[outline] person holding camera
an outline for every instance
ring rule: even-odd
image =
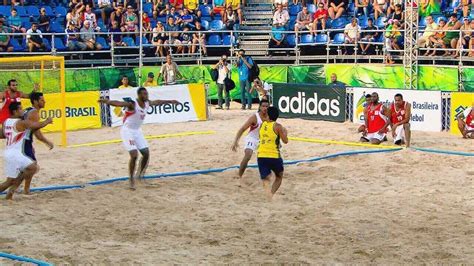
[[[250,93],[249,73],[252,68],[254,64],[252,58],[245,55],[245,51],[241,48],[237,54],[237,59],[236,66],[238,67],[241,93],[242,110],[246,110],[246,101],[249,110],[251,109],[252,103],[252,97]]]
[[[218,107],[215,109],[223,109],[223,92],[225,95],[225,101],[226,109],[229,110],[230,108],[230,99],[229,92],[226,87],[225,83],[225,79],[229,76],[231,67],[227,60],[227,55],[223,55],[217,64],[212,67],[218,71],[217,81],[216,79],[216,81],[218,89]]]

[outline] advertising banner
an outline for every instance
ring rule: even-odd
[[[97,128],[101,127],[100,107],[98,102],[99,96],[99,91],[89,91],[87,92],[70,92],[66,93],[66,128],[68,131],[73,130]],[[61,93],[52,93],[50,94],[44,94],[45,102],[46,100],[45,108],[40,111],[40,120],[44,120],[49,117],[53,117],[53,123],[43,129],[44,132],[56,132],[61,131],[62,127]],[[22,105],[25,109],[31,106],[29,99],[22,99]]]
[[[451,111],[450,118],[451,122],[450,131],[451,133],[461,135],[461,133],[458,128],[457,123],[457,117],[463,113],[466,109],[470,108],[474,108],[474,93],[462,92],[455,92],[451,93]]]
[[[364,118],[365,94],[376,92],[378,93],[380,102],[384,103],[388,109],[394,100],[394,95],[398,93],[402,94],[405,101],[409,102],[412,106],[411,119],[411,129],[423,131],[441,131],[442,127],[442,117],[441,92],[437,91],[426,91],[404,90],[394,90],[367,88],[354,88],[353,117],[353,122],[363,124]]]
[[[147,112],[144,123],[166,123],[207,120],[207,106],[205,89],[203,84],[188,84],[186,85],[178,85],[151,87],[147,88],[150,100],[176,100],[181,103],[176,105],[168,104],[157,106],[150,106]],[[124,98],[129,98],[136,99],[137,95],[137,88],[131,88],[127,89],[114,89],[110,90],[110,100],[124,101]],[[111,107],[111,116],[112,126],[120,126],[122,123],[124,112],[123,108],[117,107]]]
[[[273,85],[273,102],[278,108],[280,112],[280,117],[289,118],[299,118],[319,120],[323,120],[341,122],[345,122],[345,89],[332,89],[325,85],[305,84],[285,84],[277,83]]]

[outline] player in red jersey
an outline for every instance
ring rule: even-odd
[[[406,144],[406,148],[410,146],[411,134],[410,126],[411,112],[411,104],[403,100],[402,94],[396,94],[394,97],[394,101],[391,105],[390,110],[390,118],[392,135],[394,139],[394,144],[399,145]]]
[[[24,93],[20,91],[18,91],[18,83],[16,80],[12,79],[7,82],[7,87],[4,92],[0,92],[0,97],[2,100],[3,105],[2,106],[0,110],[0,124],[4,124],[3,123],[6,119],[10,117],[9,109],[9,105],[14,102],[20,102],[21,98],[29,98],[29,94]],[[34,91],[36,90],[36,83]]]
[[[371,98],[371,103],[368,108],[365,109],[364,112],[366,131],[366,136],[361,137],[360,142],[369,142],[372,144],[379,144],[385,140],[387,131],[390,121],[388,117],[389,113],[387,109],[383,104],[379,102],[379,98],[378,94],[374,91]]]
[[[474,103],[473,103],[471,108],[468,108],[464,110],[464,112],[457,117],[458,125],[458,127],[463,136],[463,138],[467,138],[474,139]]]

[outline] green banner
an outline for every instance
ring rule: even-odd
[[[25,92],[30,92],[34,89],[34,84],[36,83],[40,84],[40,77],[41,73],[40,70],[32,70],[10,71],[5,71],[1,70],[0,73],[0,85],[2,89],[6,87],[9,80],[14,79],[18,82],[18,90]],[[48,93],[60,92],[60,70],[45,70],[43,75],[43,92]]]
[[[120,68],[99,68],[99,73],[100,89],[102,90],[116,88],[121,85],[121,80],[123,76],[127,76],[129,80],[129,84],[134,87],[139,86],[137,80],[137,76],[136,76],[133,68]]]
[[[298,118],[318,120],[323,120],[341,122],[345,122],[345,106],[346,90],[342,88],[331,88],[327,85],[307,84],[297,84],[277,83],[273,85],[273,103],[278,107],[281,117],[290,118]]]
[[[100,77],[100,70],[95,68],[96,69],[66,69],[65,73],[66,77],[66,91],[98,91],[101,87],[99,75]]]
[[[423,66],[419,66],[418,71],[419,74],[418,79],[418,90],[454,91],[458,91],[458,85],[459,81],[458,76],[458,69],[451,67],[445,67]]]
[[[324,65],[319,66],[288,66],[288,83],[309,83],[322,84],[326,84],[326,78]]]
[[[462,74],[462,78],[464,90],[468,92],[474,92],[474,68],[464,68]]]
[[[388,67],[377,65],[356,65],[352,64],[348,65],[336,64],[331,64],[329,65],[325,65],[326,83],[330,83],[332,74],[335,73],[339,82],[340,81],[351,87],[362,87],[385,88],[404,88],[404,69],[400,66],[392,66]]]

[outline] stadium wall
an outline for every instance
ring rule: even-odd
[[[328,65],[298,66],[260,66],[260,77],[270,83],[304,83],[325,84],[329,83],[331,74],[336,73],[339,80],[352,87],[381,88],[403,88],[403,66],[336,64]],[[143,77],[138,81],[138,68],[119,68],[115,67],[79,69],[66,69],[66,91],[94,91],[115,88],[119,85],[122,76],[128,76],[131,84],[135,86],[143,83],[148,72],[158,73],[161,67],[142,67]],[[474,93],[474,68],[464,68],[460,74],[457,67],[419,66],[419,90],[457,91],[461,82],[465,91]],[[180,70],[185,78],[184,83],[209,83],[209,95],[212,100],[216,98],[216,86],[210,75],[210,66],[180,66]],[[3,70],[0,76],[0,84],[5,84],[9,78],[16,78],[19,82],[20,88],[26,91],[33,87],[33,83],[39,81],[39,71],[13,71],[9,73]],[[57,92],[53,75],[49,76],[45,72],[45,92]],[[233,71],[232,76],[237,88],[231,92],[231,97],[236,99],[240,97],[237,71]]]

